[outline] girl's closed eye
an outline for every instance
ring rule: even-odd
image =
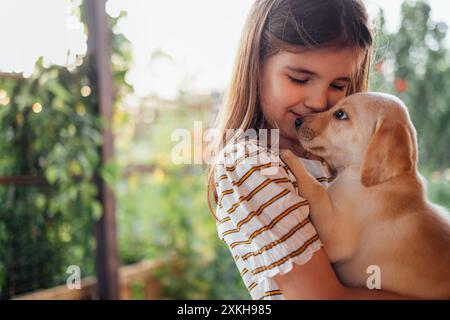
[[[288,76],[288,79],[292,82],[296,84],[303,85],[301,84],[305,84],[310,80],[308,79],[300,79],[290,76]],[[347,84],[331,84],[330,86],[337,90],[342,91],[343,91],[347,88]]]
[[[332,87],[340,91],[344,91],[342,90],[346,89],[347,85],[341,85],[335,84],[331,84]]]
[[[288,79],[292,82],[296,84],[306,84],[308,81],[308,79],[298,79],[291,76],[288,76]]]

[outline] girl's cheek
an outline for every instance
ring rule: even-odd
[[[291,107],[298,104],[302,98],[302,95],[299,89],[295,90],[291,88],[286,87],[282,92],[280,99],[283,102],[283,106],[287,108],[287,107]]]
[[[336,104],[342,99],[345,97],[345,92],[344,90],[341,94],[340,92],[332,96],[330,103],[330,107]]]

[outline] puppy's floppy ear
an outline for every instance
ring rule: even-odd
[[[364,158],[361,173],[361,181],[364,186],[368,187],[380,184],[389,180],[403,173],[413,171],[416,164],[415,153],[415,144],[407,126],[398,121],[382,118],[378,124],[375,132],[367,148]]]

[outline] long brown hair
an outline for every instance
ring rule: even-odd
[[[309,49],[329,47],[351,47],[359,50],[362,55],[361,64],[356,68],[352,83],[347,91],[347,95],[358,92],[367,91],[372,51],[373,36],[366,9],[361,0],[255,0],[246,21],[241,38],[232,75],[230,87],[223,105],[213,125],[217,133],[209,151],[212,157],[219,155],[222,147],[230,141],[234,141],[235,137],[226,135],[227,129],[234,129],[238,132],[244,132],[248,129],[259,129],[264,121],[259,101],[258,82],[263,62],[269,56],[284,50]],[[216,185],[214,177],[215,161],[211,161],[208,170],[208,206],[212,214],[217,218],[211,204],[211,197],[217,203]]]

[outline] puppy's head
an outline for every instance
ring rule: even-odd
[[[334,169],[338,171],[349,166],[356,166],[361,168],[361,181],[364,186],[371,186],[380,184],[406,172],[411,172],[416,169],[417,161],[417,154],[416,133],[404,104],[394,96],[378,93],[358,93],[345,98],[326,112],[309,115],[296,123],[298,137],[305,150],[322,158]]]

